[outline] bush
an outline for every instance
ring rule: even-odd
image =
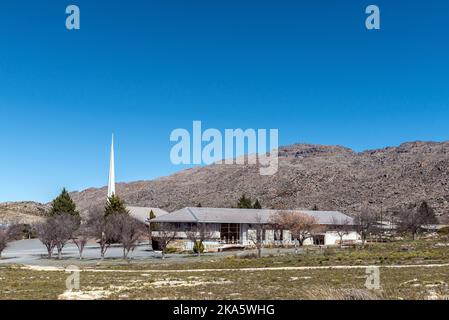
[[[166,253],[168,254],[177,253],[178,251],[178,249],[174,247],[169,247],[166,249]]]
[[[16,224],[18,225],[14,225],[10,226],[11,241],[12,240],[19,240],[31,238],[35,238],[37,236],[35,232],[31,226],[26,224]]]
[[[204,246],[202,242],[198,241],[196,242],[195,243],[193,247],[193,252],[196,254],[205,252],[204,251]]]
[[[448,236],[449,234],[449,227],[444,227],[440,229],[439,229],[437,233],[442,236],[445,235],[443,236]]]

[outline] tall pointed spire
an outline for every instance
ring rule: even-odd
[[[109,177],[108,186],[108,195],[107,193],[108,198],[115,194],[115,172],[114,153],[114,135],[112,135],[112,140],[111,144],[110,157]]]

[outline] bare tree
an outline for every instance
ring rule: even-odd
[[[201,249],[199,248],[203,247],[203,242],[213,238],[214,234],[213,230],[206,224],[204,223],[198,223],[193,225],[191,229],[187,230],[186,233],[187,238],[195,244],[197,244],[198,250],[197,255],[201,257]]]
[[[127,259],[129,255],[129,252],[134,250],[140,237],[146,233],[146,226],[142,223],[133,218],[127,214],[114,214],[107,218],[108,222],[107,223],[111,225],[114,230],[113,233],[115,234],[114,238],[122,245],[123,249],[123,259]]]
[[[79,225],[79,220],[71,214],[66,213],[62,213],[46,217],[45,222],[38,223],[35,227],[36,232],[39,239],[45,246],[48,254],[48,258],[52,258],[52,254],[55,247],[57,249],[58,259],[62,259],[62,251],[66,244],[72,237],[73,234]]]
[[[100,247],[100,256],[103,261],[106,253],[109,248],[116,240],[116,229],[114,225],[109,220],[109,219],[104,217],[104,212],[99,208],[94,208],[89,212],[89,216],[87,221],[90,231],[96,240]]]
[[[419,232],[421,231],[423,226],[437,223],[437,219],[435,215],[434,210],[428,205],[426,201],[423,201],[419,207],[414,206],[404,209],[399,212],[399,221],[398,228],[400,232],[410,232],[412,235],[414,240],[416,240]]]
[[[24,238],[24,237],[29,238],[30,238],[32,231],[30,226],[26,224],[21,223],[13,222],[7,228],[10,240],[12,241],[16,240],[20,240]]]
[[[14,240],[18,237],[18,229],[14,226],[16,225],[11,225],[9,226],[4,226],[0,227],[0,259],[2,253],[6,248],[8,245],[8,243]]]
[[[159,244],[159,246],[162,252],[162,259],[165,259],[165,256],[167,248],[170,242],[171,242],[175,239],[176,235],[176,230],[172,224],[168,223],[158,223],[158,229],[157,233],[153,237]]]
[[[257,214],[256,219],[256,223],[252,224],[250,228],[250,230],[248,230],[248,240],[249,240],[253,243],[257,250],[257,254],[259,259],[262,255],[262,250],[264,243],[267,228],[268,230],[269,228],[269,224],[264,221],[263,220],[260,214]]]
[[[360,234],[362,242],[362,247],[364,247],[368,234],[376,230],[376,216],[375,212],[365,207],[365,208],[360,209],[362,210],[356,214],[354,222],[357,229],[357,232]]]
[[[94,236],[94,233],[91,227],[87,221],[82,221],[79,228],[73,233],[72,238],[73,243],[77,246],[79,253],[79,259],[81,260],[83,259],[83,255],[84,249],[90,238]]]
[[[2,253],[6,248],[9,241],[9,237],[8,235],[7,228],[0,228],[0,259]]]
[[[123,247],[124,255],[124,259],[127,259],[130,251],[133,252],[137,245],[140,237],[145,234],[146,230],[146,226],[142,223],[131,217],[125,215],[125,221],[124,219],[125,225],[121,229],[120,237],[120,241]]]
[[[22,237],[22,230],[23,225],[17,224],[17,222],[11,222],[9,225],[5,226],[0,226],[0,259],[2,253],[6,248],[8,245],[8,243],[16,240],[20,240]]]
[[[293,239],[298,241],[298,242],[302,247],[306,239],[312,238],[314,233],[319,231],[319,227],[315,218],[306,214],[298,212],[292,211],[278,211],[271,219],[271,223],[276,226],[280,230],[288,230],[291,234]]]
[[[333,230],[338,236],[340,240],[340,248],[344,247],[343,246],[343,239],[346,235],[350,234],[350,227],[351,223],[350,219],[346,218],[338,218],[334,216],[332,218],[332,226]]]
[[[48,258],[51,259],[53,251],[56,246],[56,220],[52,217],[47,217],[44,222],[39,223],[34,226],[37,236],[44,246],[46,247],[47,251]]]
[[[55,228],[56,228],[54,233],[55,237],[55,244],[57,251],[58,255],[58,259],[62,259],[62,251],[66,244],[71,239],[73,234],[77,229],[79,225],[79,220],[71,214],[61,213],[49,219],[55,219]]]

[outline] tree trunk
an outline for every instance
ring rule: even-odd
[[[261,258],[261,248],[262,250],[261,246],[258,246],[257,248],[258,254],[258,258]]]
[[[62,258],[62,248],[57,247],[59,248],[57,248],[58,254],[58,260],[61,260]]]
[[[153,250],[152,243],[152,232],[151,223],[150,222],[148,228],[148,232],[149,246],[152,251]]]

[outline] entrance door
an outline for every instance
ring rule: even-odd
[[[240,243],[240,224],[221,224],[221,228],[220,233],[221,241],[227,244],[235,244]]]
[[[325,236],[323,235],[314,235],[313,238],[314,245],[324,245],[325,243]]]

